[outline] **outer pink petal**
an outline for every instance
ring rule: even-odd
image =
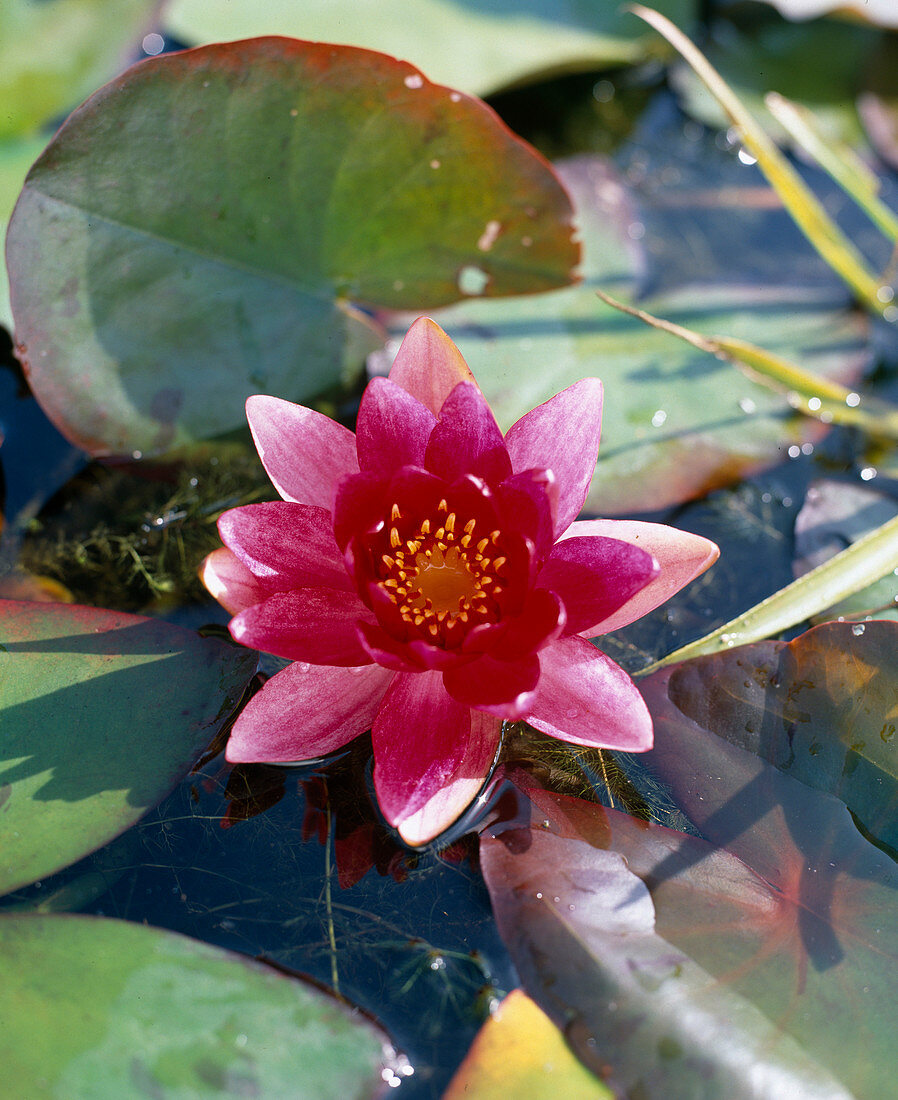
[[[376,665],[346,668],[313,666],[295,663],[273,676],[248,703],[234,724],[226,750],[226,758],[232,762],[289,762],[316,758],[337,750],[370,727],[393,673]]]
[[[446,829],[473,799],[487,777],[500,740],[501,721],[475,712],[452,699],[443,687],[441,673],[432,671],[415,674],[397,674],[391,683],[372,728],[375,790],[383,813],[409,843],[422,844]]]
[[[661,570],[651,554],[627,541],[603,537],[566,538],[556,544],[536,580],[537,590],[548,589],[560,596],[567,612],[566,634],[579,633],[611,615],[647,585]]]
[[[371,615],[354,592],[320,587],[302,589],[276,594],[262,603],[244,610],[230,622],[230,631],[235,640],[245,645],[286,658],[315,664],[350,666],[370,663],[371,659],[359,640],[356,627],[360,619],[370,620]]]
[[[603,387],[599,379],[587,378],[574,384],[525,415],[507,432],[506,441],[515,472],[537,467],[550,469],[555,474],[558,490],[555,529],[556,536],[565,530],[583,507],[597,461],[601,424]]]
[[[541,673],[535,701],[526,719],[534,727],[558,739],[578,744],[636,752],[651,748],[653,737],[651,717],[642,697],[630,677],[617,665],[583,638],[576,635],[561,639],[540,653]]]
[[[628,599],[619,609],[579,631],[585,636],[590,637],[620,628],[638,619],[663,603],[717,560],[720,550],[714,543],[700,536],[664,525],[647,522],[623,520],[589,520],[575,522],[564,535],[563,539],[579,536],[600,536],[624,540],[652,554],[660,566],[660,571],[647,585]]]
[[[404,466],[423,466],[427,443],[437,422],[436,416],[424,405],[400,386],[388,379],[374,378],[369,383],[362,397],[357,422],[357,444],[359,464],[364,472],[379,475],[389,475]]]
[[[355,438],[352,432],[328,417],[308,408],[274,397],[258,395],[249,397],[246,404],[247,419],[261,460],[276,490],[285,500],[331,508],[336,484],[344,475],[358,472]]]
[[[441,328],[429,318],[419,318],[412,325],[404,339],[389,374],[389,378],[415,397],[437,415],[449,394],[459,382],[475,382],[474,377],[456,346]]]
[[[211,594],[222,606],[232,614],[237,614],[246,608],[259,603],[268,598],[272,593],[271,587],[253,575],[231,550],[224,547],[214,551],[205,558],[199,570],[200,579]]]
[[[473,474],[494,485],[503,481],[512,474],[511,464],[502,433],[487,402],[475,384],[464,383],[457,386],[443,404],[439,422],[431,434],[426,451],[425,464],[432,472],[450,482],[467,474]]]
[[[282,589],[325,585],[331,587],[350,589],[352,585],[333,533],[333,521],[330,511],[319,507],[287,502],[268,502],[239,507],[223,513],[218,522],[219,531],[223,540],[256,577],[275,579]]]

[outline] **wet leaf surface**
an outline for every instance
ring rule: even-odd
[[[102,845],[134,823],[175,785],[235,706],[255,668],[256,654],[159,621],[78,606],[3,600],[2,607],[0,705],[0,804],[4,837],[0,859],[0,894],[52,874]]]
[[[175,0],[167,6],[166,24],[179,39],[194,45],[270,33],[377,49],[411,61],[434,79],[479,95],[544,74],[638,62],[647,56],[650,37],[632,16],[611,5],[583,5],[572,0],[530,0],[526,2],[467,0],[459,5],[437,0],[416,0],[414,20],[408,19],[408,7],[400,0],[349,0],[336,7],[327,0],[305,0],[301,7],[286,0],[267,4],[263,12],[249,0],[230,0],[226,6],[211,0]],[[695,13],[695,0],[659,0],[656,6],[681,25],[689,25]]]
[[[785,398],[744,377],[733,367],[613,310],[595,297],[595,287],[628,300],[633,297],[639,276],[646,280],[657,262],[632,241],[646,230],[635,197],[618,174],[600,159],[578,158],[559,167],[576,204],[584,245],[584,280],[579,286],[534,298],[468,302],[434,314],[461,349],[506,431],[521,414],[585,375],[595,374],[605,382],[604,439],[586,510],[614,514],[660,509],[702,494],[777,462],[789,446],[813,442],[824,433],[821,425],[794,417]],[[825,376],[845,381],[857,378],[868,358],[863,322],[843,310],[844,294],[825,277],[805,284],[782,284],[766,259],[764,281],[682,285],[640,303],[655,314],[703,333],[717,333],[757,341]],[[729,255],[740,223],[753,240],[770,212],[744,204],[745,195],[737,188],[714,217],[726,221]],[[691,202],[695,232],[700,226],[720,245],[694,191],[687,190],[671,240],[690,235],[684,221]],[[733,259],[733,279],[747,269]],[[405,330],[408,316],[395,320],[395,331]],[[700,248],[700,237],[691,237],[692,248]]]
[[[480,102],[431,83],[404,61],[348,48],[267,37],[149,59],[107,85],[74,113],[30,173],[7,234],[18,349],[44,409],[68,436],[95,455],[161,452],[244,424],[244,397],[259,391],[300,400],[321,392],[378,342],[369,321],[345,304],[426,310],[470,294],[499,295],[543,290],[568,283],[579,252],[571,237],[569,200],[548,167]]]
[[[108,919],[59,915],[55,916],[0,917],[0,1009],[4,1022],[0,1044],[5,1089],[12,1096],[287,1096],[317,1100],[363,1100],[380,1094],[399,1066],[382,1031],[315,987],[242,957],[167,932]]]

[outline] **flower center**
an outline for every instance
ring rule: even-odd
[[[495,598],[502,592],[503,568],[507,559],[497,552],[498,530],[482,533],[477,530],[477,520],[472,518],[462,525],[455,512],[449,512],[446,500],[440,500],[434,516],[426,518],[415,528],[404,522],[398,504],[392,506],[389,534],[390,551],[381,556],[381,585],[397,608],[402,619],[427,639],[443,645],[457,643],[472,626],[497,620],[500,612]],[[402,528],[411,532],[411,538],[402,534]]]

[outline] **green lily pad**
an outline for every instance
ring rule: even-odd
[[[20,140],[0,140],[0,239],[5,239],[8,221],[29,169],[45,146],[46,142],[40,138]],[[13,325],[12,311],[9,299],[9,288],[6,264],[0,261],[0,323],[12,331]]]
[[[572,239],[570,202],[550,168],[482,103],[428,81],[406,62],[348,47],[266,38],[147,59],[99,91],[72,115],[30,173],[11,221],[7,247],[17,339],[36,395],[52,420],[68,437],[95,454],[163,451],[243,425],[245,397],[259,391],[300,400],[323,390],[372,343],[371,323],[346,306],[347,301],[382,308],[430,309],[472,293],[496,295],[536,292],[568,283],[580,250]]]
[[[174,787],[231,712],[256,668],[256,654],[156,620],[80,606],[3,600],[0,636],[0,816],[3,832],[0,865],[0,894],[47,876],[91,852],[129,827]]]
[[[644,25],[615,4],[598,4],[574,0],[463,0],[416,0],[413,19],[404,0],[347,0],[337,5],[327,0],[278,0],[261,6],[249,0],[173,0],[166,9],[166,27],[180,40],[195,44],[273,34],[367,47],[411,60],[433,79],[480,95],[548,73],[599,68],[642,61],[654,47]],[[658,0],[654,6],[684,28],[695,18],[695,0]]]
[[[159,0],[20,0],[3,0],[0,14],[0,139],[29,135],[78,102],[116,72],[139,43],[142,33],[149,29],[160,6]]]
[[[819,424],[793,416],[785,398],[744,377],[733,367],[602,303],[594,294],[596,286],[618,297],[633,298],[637,275],[646,262],[631,239],[645,230],[623,181],[600,159],[578,158],[557,167],[576,203],[584,250],[584,280],[578,286],[533,298],[467,302],[433,314],[464,354],[504,430],[534,406],[586,375],[600,376],[605,386],[603,430],[599,461],[586,507],[589,512],[620,513],[659,509],[697,496],[782,460],[789,446],[819,439],[824,430]],[[864,322],[843,309],[840,289],[828,285],[726,284],[686,286],[640,304],[653,313],[700,332],[744,338],[789,358],[822,375],[846,381],[857,378],[867,359]],[[397,335],[408,327],[408,316],[390,319]]]
[[[4,1089],[10,1097],[64,1096],[73,1100],[137,1096],[181,1098],[292,1097],[302,1100],[358,1100],[378,1095],[390,1070],[383,1062],[390,1055],[385,1036],[376,1027],[315,988],[248,959],[172,933],[110,919],[55,915],[0,918],[0,1059],[4,1068]]]

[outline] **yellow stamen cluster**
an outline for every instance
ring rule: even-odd
[[[397,503],[392,505],[389,532],[389,552],[382,555],[380,563],[381,585],[408,624],[418,629],[423,637],[439,644],[459,640],[471,626],[497,619],[498,609],[495,598],[502,592],[503,568],[507,559],[501,555],[495,556],[500,532],[496,529],[479,538],[476,519],[470,519],[461,527],[456,513],[449,511],[447,500],[439,501],[435,516],[424,519],[408,538],[401,531],[403,516]]]

